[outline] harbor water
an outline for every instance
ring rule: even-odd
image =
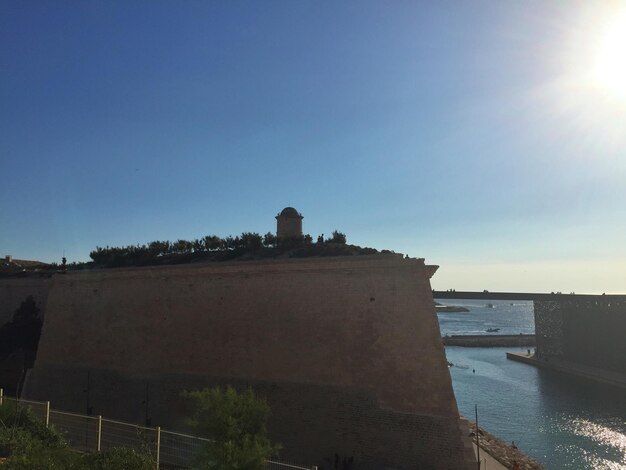
[[[523,451],[550,469],[626,469],[626,390],[543,370],[506,359],[506,351],[527,350],[519,348],[478,348],[446,347],[447,360],[455,364],[450,368],[455,394],[460,412],[473,420],[474,406],[478,405],[479,421],[482,427],[507,442],[513,442]],[[442,335],[475,334],[487,334],[486,329],[500,328],[497,334],[534,334],[533,302],[487,301],[463,301],[438,301],[443,304],[464,306],[470,310],[464,313],[438,313]]]

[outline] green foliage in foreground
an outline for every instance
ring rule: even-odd
[[[141,452],[128,448],[112,448],[98,453],[83,455],[80,469],[88,470],[153,470],[155,463],[147,452]]]
[[[38,445],[29,441],[26,437],[31,437],[33,441],[39,442],[45,447],[52,449],[63,449],[68,447],[68,443],[62,434],[52,426],[46,427],[42,420],[34,415],[28,407],[18,406],[14,403],[6,401],[0,408],[0,437],[1,435],[0,446],[9,446],[15,449],[21,453],[29,451],[29,445]]]
[[[210,439],[200,457],[196,468],[206,470],[262,470],[265,466],[265,460],[276,455],[281,446],[271,443],[267,437],[266,424],[270,411],[266,402],[256,397],[251,389],[239,394],[231,386],[225,390],[217,388],[186,392],[182,395],[191,402],[194,410],[192,417],[189,421],[198,435]]]
[[[7,402],[0,406],[0,456],[8,458],[2,469],[9,470],[35,469],[48,470],[81,468],[76,466],[78,455],[72,452],[62,434],[53,427],[46,428],[45,424],[28,409],[20,406],[16,407],[14,403]]]
[[[62,434],[52,426],[48,427],[27,408],[20,406],[16,407],[14,403],[7,402],[0,406],[0,457],[7,457],[6,462],[1,466],[3,470],[133,470],[151,470],[154,466],[153,460],[148,453],[125,448],[114,448],[95,454],[81,454],[70,449],[67,441]]]

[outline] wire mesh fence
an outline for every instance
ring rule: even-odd
[[[46,417],[49,410],[49,402],[41,402],[31,401],[27,402],[12,397],[2,396],[0,399],[0,403],[4,402],[13,406],[16,406],[16,408],[21,408],[27,404],[29,409],[33,412],[34,415],[43,420],[46,420]]]
[[[210,440],[185,434],[168,431],[161,431],[160,448],[160,460],[162,464],[177,467],[184,467],[192,465],[198,461],[206,444]]]
[[[49,423],[63,432],[71,447],[84,452],[98,451],[98,418],[94,417],[62,412],[51,410]]]
[[[186,434],[163,430],[159,427],[153,428],[103,418],[99,416],[89,416],[50,409],[50,402],[40,402],[4,396],[0,387],[0,405],[7,404],[21,410],[29,409],[35,417],[63,432],[71,447],[82,452],[96,452],[117,447],[126,447],[149,453],[154,459],[156,469],[182,469],[191,467],[198,462],[209,439]],[[274,460],[266,460],[266,470],[318,470],[315,466],[305,466]]]
[[[132,448],[139,451],[146,451],[152,455],[156,455],[158,432],[158,428],[151,428],[105,419],[101,419],[101,450],[104,450],[117,447],[125,447]]]

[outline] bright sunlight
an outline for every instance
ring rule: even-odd
[[[555,24],[559,30],[560,41],[551,48],[549,54],[558,72],[549,80],[535,90],[533,97],[542,106],[537,108],[549,119],[545,128],[564,138],[575,135],[596,149],[589,154],[590,158],[612,158],[616,161],[624,161],[623,157],[626,146],[626,0],[607,2],[580,2],[569,17],[555,17]]]
[[[602,34],[597,44],[597,48],[595,52],[596,60],[592,72],[592,77],[596,85],[616,98],[626,99],[626,8],[607,21],[606,29]]]

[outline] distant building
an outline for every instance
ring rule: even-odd
[[[6,272],[29,271],[36,270],[47,267],[50,265],[39,261],[14,259],[11,255],[6,255],[4,259],[0,263],[0,272]]]
[[[277,222],[277,237],[280,238],[299,237],[303,235],[302,228],[302,221],[303,217],[294,207],[286,207],[276,216]]]

